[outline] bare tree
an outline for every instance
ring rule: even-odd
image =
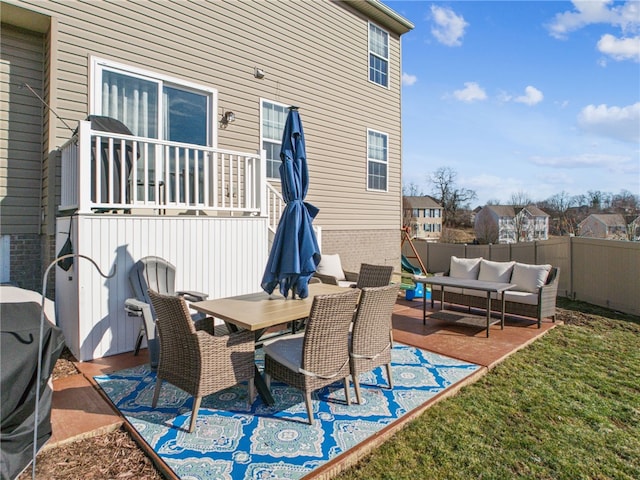
[[[498,243],[499,237],[498,223],[492,218],[488,209],[484,208],[476,215],[474,230],[477,240],[482,244],[493,244]]]
[[[510,198],[510,204],[515,207],[524,207],[530,205],[534,203],[529,194],[523,191],[519,191],[512,194]]]
[[[603,204],[603,198],[604,194],[600,191],[588,191],[586,197],[589,207],[599,212],[602,208]]]
[[[620,213],[624,215],[631,215],[638,212],[639,206],[640,201],[637,196],[626,190],[622,190],[620,193],[612,196],[611,208],[617,213]]]
[[[450,167],[440,167],[429,177],[429,181],[432,185],[432,192],[434,197],[440,204],[443,208],[443,224],[451,226],[456,216],[457,211],[462,208],[468,208],[469,202],[477,197],[476,191],[467,189],[458,188],[455,183],[457,172]]]
[[[419,186],[412,182],[403,186],[403,196],[424,196],[424,194],[422,190]]]
[[[579,199],[575,196],[570,196],[566,191],[562,191],[543,202],[543,209],[555,220],[556,233],[561,235],[566,234],[575,234],[575,226],[569,215],[569,209],[573,206],[579,205]]]

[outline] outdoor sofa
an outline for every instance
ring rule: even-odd
[[[460,278],[516,284],[514,288],[505,292],[505,313],[515,315],[535,318],[540,329],[542,318],[551,318],[555,323],[556,313],[556,301],[558,285],[559,269],[548,264],[540,265],[525,264],[513,261],[505,262],[490,261],[481,257],[475,258],[459,258],[452,255],[449,270],[443,275]],[[486,309],[487,303],[486,293],[482,291],[449,287],[445,287],[445,303],[465,306],[471,308]],[[441,293],[440,288],[433,288],[431,294],[431,307],[433,308],[435,300],[441,301]],[[495,293],[492,299],[491,310],[499,312],[501,307],[499,298]]]

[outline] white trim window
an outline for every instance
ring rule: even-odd
[[[369,36],[368,40],[369,52],[369,81],[388,88],[389,86],[389,33],[370,22],[369,23]]]
[[[388,134],[369,129],[367,129],[367,190],[387,191],[388,175]]]
[[[260,128],[261,148],[266,151],[266,168],[267,172],[266,176],[271,180],[280,180],[279,168],[281,163],[280,152],[283,132],[289,106],[263,99],[261,99],[260,119]]]
[[[207,146],[216,146],[217,140],[216,136],[214,114],[217,108],[217,90],[190,82],[122,64],[92,57],[91,62],[92,87],[90,93],[90,111],[94,114],[112,117],[122,122],[137,136]]]

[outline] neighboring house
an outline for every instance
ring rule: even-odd
[[[638,216],[632,220],[628,225],[628,238],[632,241],[640,241],[640,216]]]
[[[549,223],[549,215],[544,212],[536,206],[517,207],[504,205],[488,205],[479,210],[475,216],[474,229],[477,239],[482,243],[499,243],[503,244],[510,243],[525,242],[548,239]]]
[[[403,226],[409,227],[411,235],[416,238],[424,239],[428,241],[437,242],[440,238],[442,230],[443,207],[430,196],[403,196]]]
[[[0,246],[1,280],[40,291],[43,272],[71,232],[75,252],[93,258],[104,271],[115,271],[115,276],[105,281],[89,263],[79,258],[68,272],[55,267],[55,288],[60,320],[67,344],[80,361],[132,350],[139,324],[124,315],[123,302],[131,293],[126,275],[135,261],[146,255],[160,255],[177,266],[177,283],[184,288],[206,292],[213,298],[258,291],[267,257],[270,233],[275,229],[282,206],[278,173],[280,140],[288,106],[298,105],[305,130],[310,183],[306,201],[321,209],[314,222],[319,229],[322,252],[340,254],[345,268],[356,270],[361,262],[400,265],[401,189],[401,36],[414,26],[378,0],[293,2],[236,0],[232,2],[84,2],[11,0],[1,1],[3,114],[0,118],[0,198],[2,205]],[[89,115],[109,116],[121,121],[132,135],[122,131],[105,133],[86,120]]]
[[[618,240],[627,240],[627,225],[622,214],[591,214],[578,225],[578,236],[585,237]]]

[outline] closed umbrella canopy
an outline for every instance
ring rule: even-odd
[[[286,204],[279,222],[261,284],[262,288],[270,295],[278,284],[282,295],[287,298],[290,290],[294,298],[296,294],[301,298],[308,297],[308,283],[315,271],[320,260],[320,253],[312,222],[318,212],[317,208],[304,201],[308,188],[309,180],[304,135],[300,116],[296,107],[290,107],[285,124],[280,155],[282,162],[279,169],[282,187],[282,194]]]

